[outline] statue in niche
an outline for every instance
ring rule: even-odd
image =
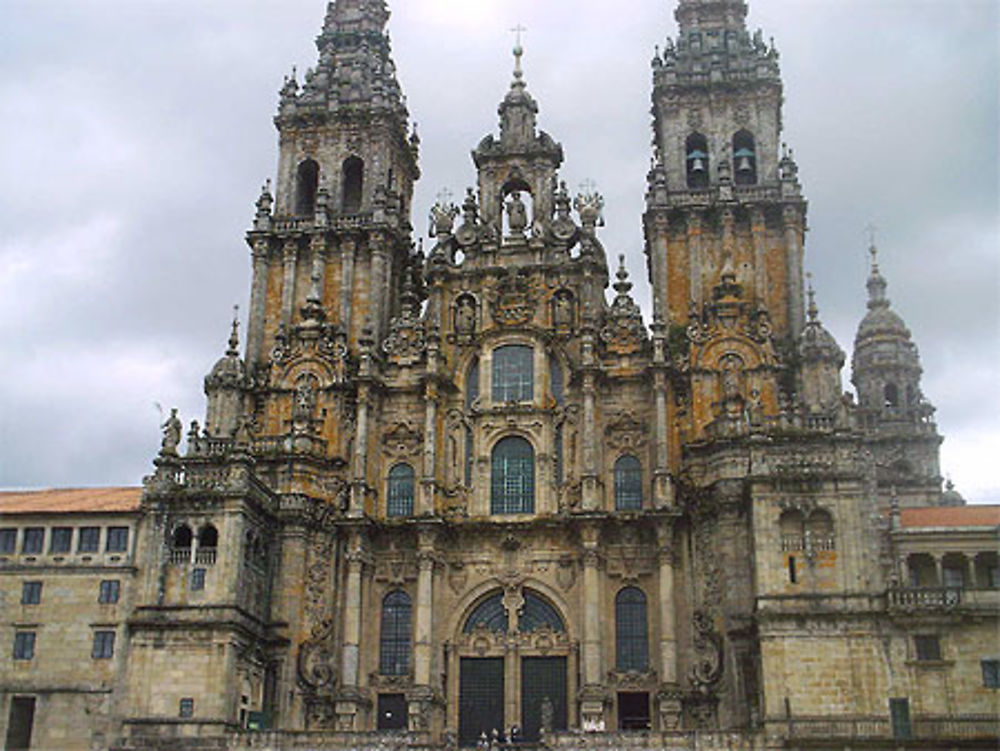
[[[296,384],[293,407],[293,425],[299,429],[307,428],[315,410],[316,402],[317,378],[310,374],[306,374],[299,378]]]
[[[162,456],[169,456],[173,457],[178,455],[177,449],[181,440],[182,424],[177,414],[177,408],[172,408],[170,415],[167,419],[161,426],[163,435],[160,452]]]
[[[455,317],[455,329],[458,334],[464,336],[470,336],[475,332],[476,322],[475,300],[469,295],[462,295],[458,300],[456,304]]]
[[[561,290],[554,296],[553,307],[553,322],[556,328],[572,328],[574,316],[573,307],[573,296],[568,290]]]
[[[727,354],[720,360],[719,364],[721,371],[722,401],[723,408],[726,415],[732,419],[742,415],[745,402],[743,382],[744,374],[744,362],[740,357],[734,354]]]
[[[511,235],[520,236],[524,236],[524,231],[528,225],[527,212],[526,207],[520,196],[520,191],[514,191],[507,202],[506,207],[508,214],[508,223]]]

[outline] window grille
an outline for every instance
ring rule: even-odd
[[[635,587],[626,587],[618,593],[615,604],[616,632],[616,663],[618,671],[646,671],[648,667],[648,635],[646,598],[643,592]]]
[[[518,624],[518,631],[522,633],[530,633],[546,626],[556,632],[565,632],[565,626],[561,617],[554,607],[533,592],[527,591],[524,594],[524,606],[519,615]]]
[[[17,530],[13,528],[6,528],[4,529],[0,529],[0,554],[11,554],[15,553],[16,549]]]
[[[194,568],[191,572],[190,589],[193,591],[202,591],[205,589],[206,573],[206,568]]]
[[[493,371],[492,398],[495,403],[512,402],[523,402],[533,400],[534,372],[534,350],[530,347],[515,345],[502,346],[493,351]]]
[[[388,481],[387,516],[392,517],[401,517],[412,516],[414,505],[415,477],[413,468],[407,464],[398,464],[390,470]]]
[[[616,510],[638,510],[642,508],[642,467],[638,459],[632,456],[623,456],[616,461],[614,469],[614,482],[615,504]]]
[[[935,635],[918,635],[914,637],[914,643],[916,655],[916,659],[920,661],[937,661],[941,660],[941,650],[939,637]]]
[[[463,629],[463,633],[471,633],[481,626],[494,633],[506,633],[509,627],[507,614],[502,601],[502,595],[498,593],[483,601],[475,608],[466,621]]]
[[[182,718],[191,718],[194,714],[194,698],[181,698],[179,704],[179,716]]]
[[[534,450],[527,440],[517,437],[509,437],[498,442],[492,453],[491,514],[507,514],[530,513],[534,512]]]
[[[411,599],[405,592],[397,590],[388,594],[383,601],[380,640],[380,673],[384,675],[406,675],[409,670],[411,643]]]
[[[982,660],[981,663],[983,679],[983,686],[987,688],[991,688],[995,689],[1000,688],[1000,660],[993,659],[989,660]]]

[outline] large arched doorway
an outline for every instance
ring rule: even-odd
[[[508,738],[513,727],[518,728],[517,739],[528,742],[538,740],[543,725],[555,730],[566,729],[568,720],[569,670],[570,643],[563,618],[550,601],[534,590],[525,588],[518,590],[497,590],[483,597],[464,620],[457,648],[459,742],[462,747],[475,746],[482,736]]]

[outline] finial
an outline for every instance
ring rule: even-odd
[[[809,301],[808,306],[808,313],[810,321],[814,322],[818,320],[818,308],[815,299],[815,290],[812,282],[813,276],[811,272],[806,274],[807,280],[807,292]]]
[[[869,239],[869,253],[871,257],[871,271],[874,273],[878,272],[877,254],[878,254],[876,242],[878,228],[871,222],[865,229]]]
[[[633,286],[629,279],[629,275],[625,263],[625,254],[619,254],[619,267],[616,273],[617,281],[613,286],[616,292],[619,297],[627,297]]]
[[[514,77],[518,82],[523,78],[522,59],[524,52],[522,45],[522,33],[528,29],[520,24],[518,24],[509,31],[515,34],[516,40],[513,52],[515,59],[515,64]]]
[[[239,304],[233,306],[233,318],[231,332],[228,343],[227,355],[234,356],[238,355],[239,340],[238,336],[239,320]]]

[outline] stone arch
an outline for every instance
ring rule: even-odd
[[[503,597],[506,591],[503,583],[494,577],[479,583],[469,590],[460,598],[445,624],[444,633],[452,634],[454,639],[460,639],[467,621],[477,607],[498,593]],[[529,590],[538,595],[553,608],[560,618],[565,628],[565,632],[570,639],[574,638],[575,626],[572,620],[568,617],[569,609],[565,598],[553,587],[535,577],[527,577],[517,586],[521,591]]]
[[[341,206],[344,213],[358,213],[361,209],[363,200],[364,178],[365,165],[363,160],[356,156],[351,155],[343,162],[341,170],[341,185],[342,195]]]
[[[315,213],[316,203],[319,188],[320,168],[318,163],[312,158],[306,158],[297,165],[296,172],[295,195],[295,215],[307,217]]]

